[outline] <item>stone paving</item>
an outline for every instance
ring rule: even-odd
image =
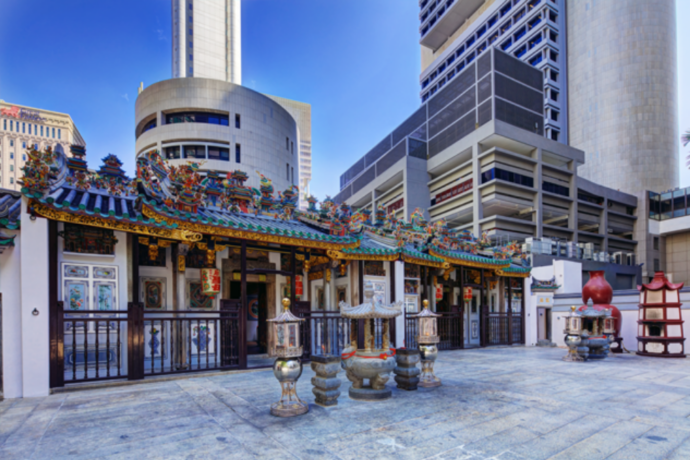
[[[306,368],[298,385],[298,394],[310,404],[310,413],[289,420],[269,416],[269,405],[279,399],[279,386],[270,370],[164,381],[57,394],[48,397],[0,402],[0,459],[116,458],[333,459],[557,459],[690,459],[690,360],[667,360],[620,355],[601,362],[567,363],[560,360],[566,350],[521,347],[442,352],[437,363],[437,374],[443,381],[443,387],[407,392],[393,388],[393,398],[384,402],[358,402],[347,398],[349,384],[341,372],[342,392],[338,407],[326,409],[314,405],[310,382],[313,372]]]

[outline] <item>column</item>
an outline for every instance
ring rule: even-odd
[[[568,164],[568,169],[573,173],[570,179],[570,196],[573,201],[571,202],[568,223],[568,227],[573,230],[573,234],[572,241],[576,243],[578,242],[578,198],[577,175],[577,166],[575,161],[570,161]]]
[[[472,190],[473,204],[473,221],[472,232],[475,237],[481,237],[481,228],[479,221],[483,219],[483,206],[481,196],[481,192],[479,188],[481,184],[481,170],[478,157],[479,153],[479,146],[476,142],[472,147],[472,174],[473,186]]]
[[[50,363],[49,348],[49,267],[48,220],[44,218],[37,218],[33,221],[27,211],[27,199],[22,197],[21,208],[20,271],[21,275],[21,343],[16,345],[21,346],[22,384],[22,397],[40,397],[49,395],[49,367]]]
[[[537,162],[534,168],[534,184],[537,191],[534,196],[533,203],[534,212],[533,217],[535,224],[535,237],[539,238],[543,237],[543,203],[542,184],[543,180],[542,173],[542,148],[536,148],[536,158]]]

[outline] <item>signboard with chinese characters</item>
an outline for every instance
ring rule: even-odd
[[[459,184],[454,186],[449,189],[437,194],[435,198],[435,203],[433,204],[438,204],[452,198],[465,192],[472,189],[473,182],[471,178]]]
[[[387,206],[387,214],[390,214],[402,208],[404,204],[404,198],[401,198]]]

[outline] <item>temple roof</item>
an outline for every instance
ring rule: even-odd
[[[669,282],[665,275],[663,271],[656,271],[652,282],[638,286],[638,290],[642,291],[646,290],[657,291],[662,289],[673,290],[678,290],[683,287],[684,283],[673,283]]]
[[[28,150],[29,159],[23,168],[22,193],[30,199],[30,212],[50,219],[118,230],[173,240],[194,242],[209,237],[225,237],[327,250],[331,259],[403,261],[447,270],[452,264],[491,269],[508,276],[526,276],[530,271],[516,242],[499,248],[494,246],[485,234],[479,240],[468,232],[448,229],[444,220],[427,223],[420,208],[414,211],[409,222],[399,221],[380,206],[376,210],[362,209],[355,212],[345,203],[337,204],[327,197],[317,210],[317,199],[309,197],[307,210],[297,210],[299,191],[295,185],[284,191],[275,193],[271,180],[260,173],[260,188],[245,187],[248,176],[244,171],[232,171],[223,176],[214,171],[202,172],[203,163],[193,162],[178,166],[169,164],[155,151],[146,152],[137,159],[137,177],[131,180],[121,169],[121,162],[113,155],[106,156],[98,172],[88,171],[83,147],[72,146],[72,159],[60,152]]]
[[[21,197],[21,193],[5,189],[0,189],[0,228],[5,228],[15,230],[20,228]]]

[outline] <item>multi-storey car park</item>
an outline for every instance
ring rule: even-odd
[[[417,207],[424,211],[431,221],[446,220],[451,229],[467,229],[476,235],[486,232],[491,239],[524,241],[529,238],[551,238],[587,246],[592,254],[633,254],[638,241],[634,241],[636,197],[591,182],[577,176],[577,168],[585,162],[584,152],[543,136],[542,100],[544,91],[539,70],[498,49],[491,49],[469,65],[449,84],[427,101],[341,176],[341,190],[334,200],[347,203],[355,209],[364,208],[373,210],[381,206],[399,218],[408,218]],[[638,267],[622,265],[618,269],[625,287],[631,287],[637,275]],[[547,263],[550,259],[539,258],[538,263]]]
[[[510,0],[501,2],[492,0],[422,0],[420,4],[420,42],[422,49],[422,72],[420,76],[420,96],[423,103],[456,77],[468,65],[492,47],[497,47],[540,70],[543,75],[544,101],[544,136],[567,144],[567,81],[565,73],[565,44],[564,27],[563,0]]]

